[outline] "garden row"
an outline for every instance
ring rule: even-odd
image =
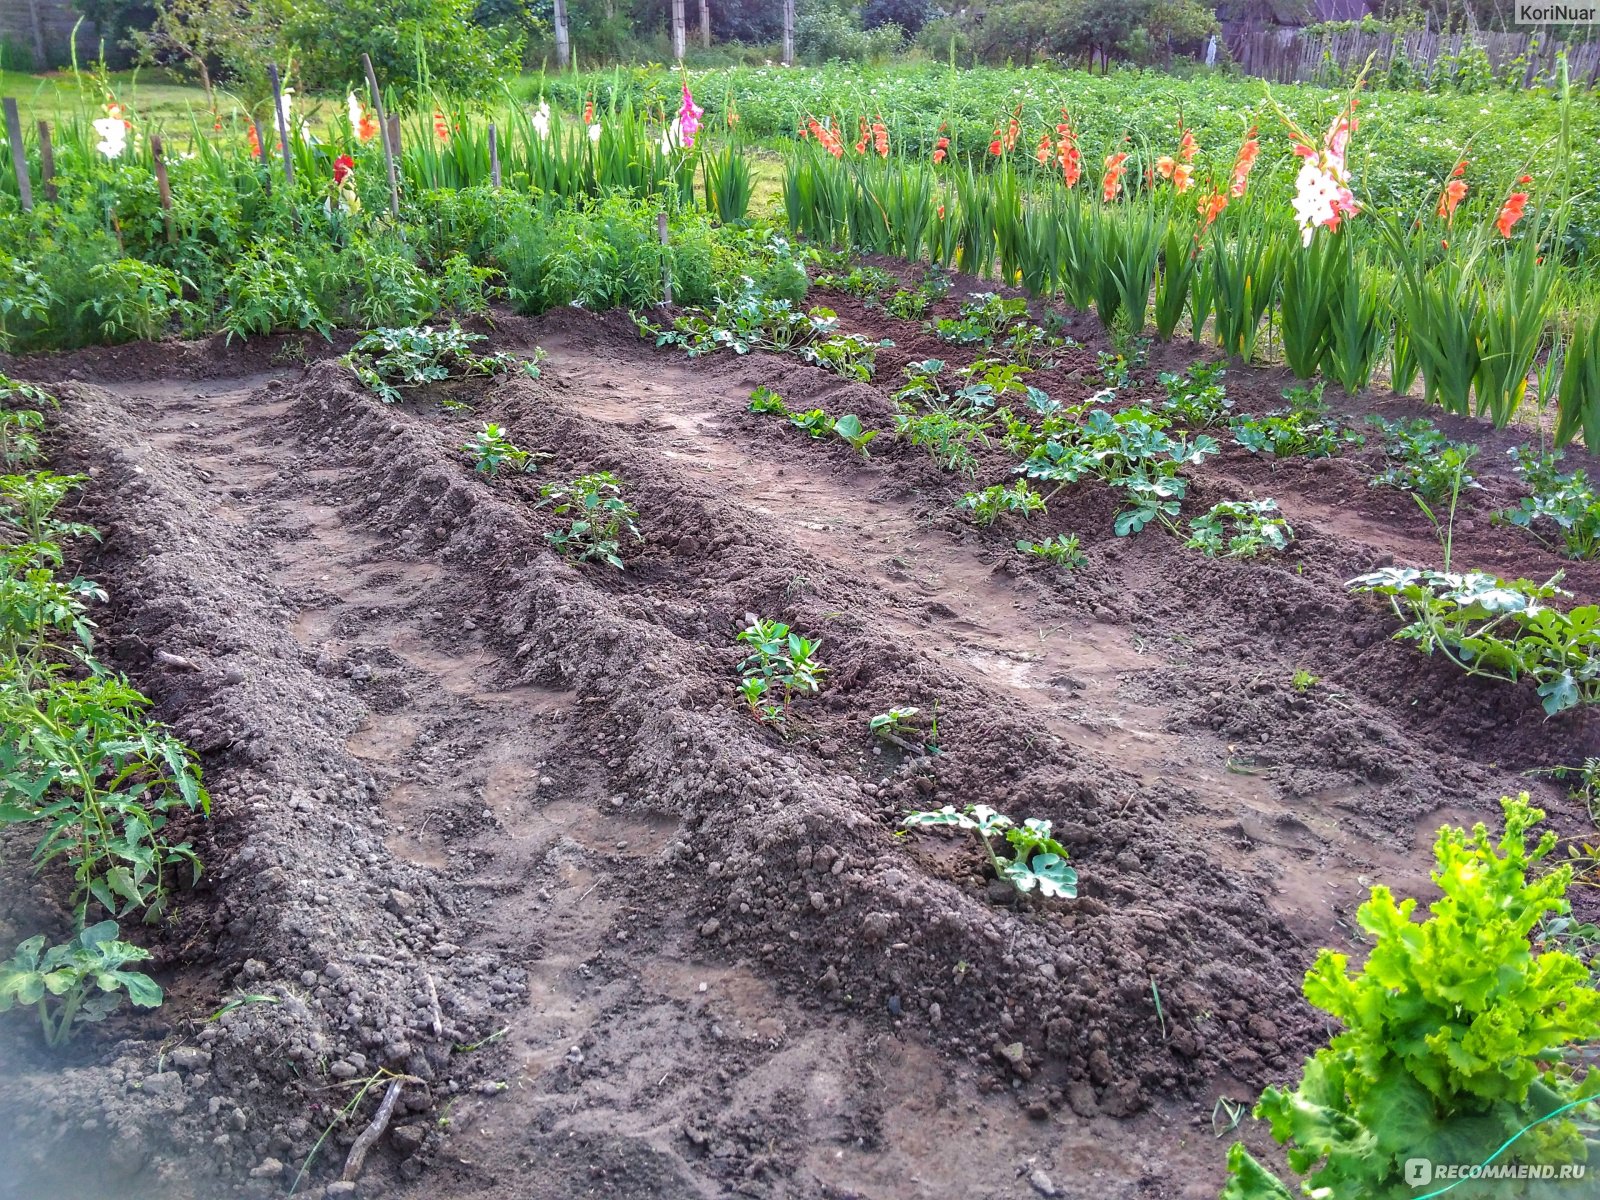
[[[0,1012],[16,1007],[37,1011],[47,1045],[61,1046],[85,1023],[103,1020],[126,997],[140,1007],[156,1007],[164,999],[161,988],[131,965],[151,957],[147,950],[119,939],[119,920],[135,916],[160,922],[185,876],[198,877],[201,864],[187,842],[172,842],[166,829],[174,815],[210,810],[195,755],[145,713],[150,701],[95,658],[92,607],[108,598],[94,581],[65,574],[67,548],[96,531],[62,515],[62,506],[85,477],[60,475],[40,467],[39,439],[52,398],[38,388],[0,377],[0,581],[0,723],[8,733],[0,758],[0,829],[36,834],[31,861],[49,882],[67,885],[63,904],[72,936],[53,944],[56,930],[26,938],[0,967]]]

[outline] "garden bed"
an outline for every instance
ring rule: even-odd
[[[953,505],[967,488],[1010,480],[1010,459],[985,450],[974,486],[884,436],[867,457],[748,410],[754,387],[883,428],[901,366],[936,355],[959,367],[974,357],[842,294],[821,293],[848,331],[893,339],[867,384],[769,353],[689,359],[641,339],[623,314],[498,318],[491,349],[551,354],[542,371],[455,394],[471,413],[441,409],[451,384],[386,407],[333,360],[294,366],[289,352],[143,345],[19,364],[62,398],[52,465],[91,474],[80,514],[106,534],[84,568],[112,592],[101,651],[157,701],[157,713],[203,755],[215,813],[189,830],[209,869],[170,927],[148,934],[168,1006],[96,1028],[63,1071],[8,1023],[2,1196],[275,1194],[324,1188],[378,1103],[380,1078],[318,1150],[319,1136],[381,1068],[412,1079],[360,1182],[361,1195],[921,1197],[1097,1193],[1112,1197],[1210,1197],[1221,1185],[1225,1144],[1211,1139],[1213,1105],[1291,1078],[1327,1031],[1298,990],[1319,945],[1359,952],[1353,913],[1373,883],[1422,892],[1436,826],[1495,818],[1497,796],[1529,789],[1565,836],[1584,832],[1586,817],[1540,770],[1595,754],[1600,730],[1586,710],[1547,720],[1533,689],[1472,679],[1391,639],[1397,621],[1344,582],[1379,565],[1438,565],[1435,531],[1407,494],[1369,487],[1379,450],[1274,465],[1233,445],[1194,470],[1185,517],[1220,500],[1274,497],[1298,536],[1287,554],[1248,563],[1204,558],[1160,530],[1117,538],[1107,488],[1074,484],[1028,524],[977,529]],[[478,477],[459,448],[484,419],[548,458],[535,482],[609,469],[622,479],[644,535],[621,570],[561,561],[542,537],[558,523],[529,484]],[[988,880],[978,844],[899,828],[909,809],[974,804],[1052,821],[1081,879],[1076,900],[1027,901]],[[1516,497],[1503,434],[1440,420],[1484,447],[1455,525],[1455,563],[1600,595],[1600,564],[1566,561],[1488,515]],[[786,736],[754,719],[735,694],[747,614],[778,618],[821,642],[825,686],[795,708]],[[1081,348],[1029,380],[1065,403],[1097,392],[1096,335],[1080,324]],[[867,718],[907,704],[939,715],[938,756],[873,740]],[[1079,535],[1087,563],[1070,574],[1016,554],[1016,538]],[[1235,411],[1264,412],[1290,381],[1270,371],[1228,374]],[[30,917],[50,910],[16,843],[4,866]],[[1154,369],[1191,360],[1168,347],[1122,396],[1155,395]],[[1412,402],[1363,396],[1346,410],[1415,416]]]

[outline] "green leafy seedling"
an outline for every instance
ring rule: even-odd
[[[1068,864],[1068,850],[1052,837],[1052,822],[1028,818],[1019,825],[1010,818],[985,805],[972,805],[961,811],[947,805],[937,810],[911,812],[901,822],[908,827],[945,827],[976,831],[998,879],[1009,882],[1017,892],[1026,894],[1037,890],[1043,897],[1071,899],[1077,896],[1078,873]],[[996,838],[1011,849],[1010,857],[1002,857],[995,849]]]
[[[57,1049],[71,1038],[81,1025],[103,1020],[119,1005],[123,991],[136,1007],[157,1008],[163,1001],[162,989],[144,974],[126,969],[127,964],[150,959],[150,953],[141,947],[118,940],[118,923],[108,920],[81,930],[70,942],[46,948],[46,938],[40,934],[20,944],[11,960],[0,966],[0,1012],[19,1007],[36,1007],[47,1045]]]

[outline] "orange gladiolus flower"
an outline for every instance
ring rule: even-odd
[[[1121,190],[1123,176],[1126,171],[1125,163],[1129,155],[1123,151],[1106,156],[1105,165],[1105,172],[1102,183],[1103,200],[1108,203],[1114,200]]]
[[[1164,179],[1171,179],[1177,164],[1174,158],[1170,156],[1161,156],[1155,162],[1155,173]]]
[[[1464,173],[1468,165],[1468,161],[1463,159],[1456,164],[1451,174],[1453,178],[1460,178]]]
[[[1053,153],[1053,148],[1050,136],[1047,132],[1042,136],[1034,156],[1041,166],[1048,165]]]
[[[586,101],[583,112],[583,121],[586,126],[594,123],[595,105],[593,98]]]
[[[1242,198],[1246,192],[1250,173],[1259,154],[1259,142],[1257,138],[1257,129],[1252,127],[1238,153],[1230,178],[1229,195],[1235,199]]]
[[[1220,191],[1201,200],[1198,209],[1203,221],[1200,232],[1203,233],[1211,227],[1230,202],[1229,195]]]
[[[882,158],[886,158],[889,150],[889,144],[887,130],[880,115],[875,117],[872,128],[875,152]]]
[[[1462,179],[1452,179],[1441,192],[1437,206],[1437,214],[1448,223],[1453,217],[1455,211],[1468,191],[1468,185]]]
[[[1172,181],[1177,192],[1181,194],[1187,191],[1192,185],[1193,167],[1186,163],[1181,163],[1174,168],[1172,175]]]
[[[433,117],[434,130],[437,138],[440,142],[447,142],[450,137],[450,130],[444,114],[440,110],[435,110]]]
[[[936,164],[941,163],[948,156],[949,140],[948,136],[940,136],[937,141],[932,156],[932,161]]]
[[[247,125],[247,138],[251,156],[255,158],[260,158],[262,153],[261,145],[255,123],[250,121]]]
[[[1501,236],[1509,238],[1513,227],[1523,218],[1529,195],[1525,192],[1514,192],[1507,198],[1498,215],[1495,224]]]
[[[1191,131],[1183,130],[1177,158],[1184,163],[1191,163],[1198,150],[1198,143]]]

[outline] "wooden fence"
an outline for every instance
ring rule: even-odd
[[[1236,33],[1227,40],[1231,55],[1246,73],[1278,82],[1331,82],[1351,78],[1371,56],[1374,72],[1387,73],[1402,58],[1418,78],[1431,83],[1439,73],[1454,74],[1466,55],[1480,50],[1496,78],[1528,88],[1553,78],[1558,54],[1565,49],[1571,79],[1576,84],[1593,87],[1600,75],[1600,41],[1564,43],[1530,31],[1523,33],[1376,33],[1356,31],[1310,34],[1295,30]]]

